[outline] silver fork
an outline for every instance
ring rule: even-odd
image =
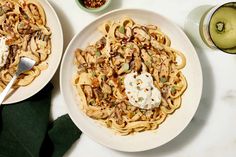
[[[11,80],[3,91],[0,95],[0,107],[1,105],[8,93],[14,83],[19,75],[31,69],[32,69],[36,62],[33,60],[26,57],[21,57],[20,60],[17,70],[15,74]]]

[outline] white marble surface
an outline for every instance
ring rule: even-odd
[[[171,157],[207,157],[211,156],[218,157],[236,157],[236,55],[231,55],[207,48],[199,38],[197,27],[198,18],[193,16],[200,6],[213,5],[222,2],[227,2],[223,0],[214,1],[210,0],[113,0],[112,4],[105,12],[113,9],[122,8],[141,8],[155,11],[167,17],[184,29],[192,41],[198,53],[202,66],[204,78],[204,82],[203,95],[197,112],[193,119],[186,129],[176,138],[163,146],[149,151],[137,153],[130,153],[118,152],[104,147],[96,143],[83,134],[79,139],[67,153],[64,157],[88,157],[92,156],[101,157]],[[49,0],[59,16],[64,32],[64,46],[65,48],[73,36],[94,19],[100,15],[83,12],[76,4],[75,0]],[[67,109],[59,90],[59,76],[58,71],[53,80],[55,88],[53,93],[52,106],[52,118],[54,119],[62,114],[67,113]]]

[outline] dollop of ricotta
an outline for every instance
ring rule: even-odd
[[[154,86],[153,81],[151,74],[146,72],[139,75],[138,76],[137,72],[133,72],[126,75],[124,81],[126,96],[127,94],[130,103],[134,106],[138,107],[142,109],[151,109],[159,106],[161,102],[161,93],[159,89]]]

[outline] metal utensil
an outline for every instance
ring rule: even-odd
[[[3,91],[0,95],[0,105],[1,105],[8,93],[14,83],[19,75],[31,69],[32,69],[36,62],[33,60],[26,57],[21,57],[20,60],[17,70],[15,74],[11,80]]]

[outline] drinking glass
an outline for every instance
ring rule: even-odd
[[[185,26],[184,27],[187,34],[193,42],[197,46],[203,47],[205,45],[210,48],[214,50],[219,50],[228,53],[232,54],[236,54],[236,1],[234,2],[228,2],[219,4],[215,6],[207,5],[203,5],[196,8],[191,11],[188,15],[185,22]]]

